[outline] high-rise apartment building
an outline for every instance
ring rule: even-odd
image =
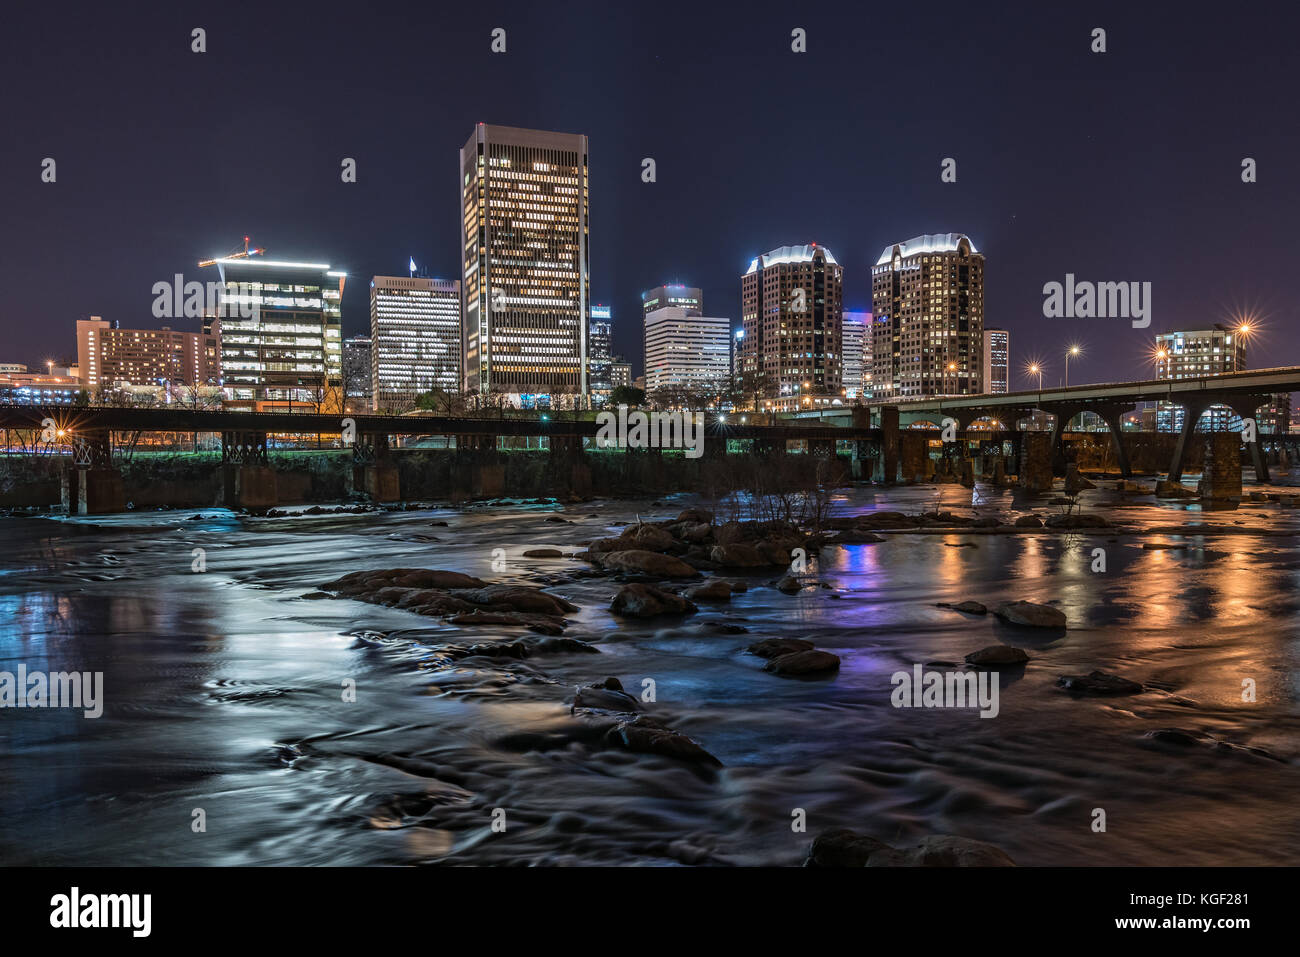
[[[346,273],[332,268],[329,264],[264,259],[260,256],[230,257],[214,260],[226,289],[237,283],[241,293],[233,299],[227,296],[227,304],[240,307],[219,321],[224,404],[227,408],[257,411],[337,412],[343,409],[341,390],[342,366],[341,305]]]
[[[675,284],[664,284],[645,291],[641,295],[643,312],[643,316],[658,309],[668,307],[681,307],[688,315],[703,316],[702,291],[698,288]]]
[[[967,236],[959,233],[924,235],[885,248],[873,268],[872,385],[874,398],[983,393],[983,337],[984,259]]]
[[[801,398],[840,396],[842,374],[841,337],[842,313],[842,268],[828,249],[814,244],[781,247],[754,259],[742,279],[741,390],[752,399],[794,396]]]
[[[588,339],[588,387],[594,403],[601,404],[606,400],[613,387],[612,378],[612,314],[611,307],[601,304],[591,305],[591,317]]]
[[[379,409],[400,409],[412,407],[419,395],[435,389],[454,394],[460,392],[461,314],[460,282],[456,281],[404,276],[374,276],[370,286],[371,386],[374,408]]]
[[[578,403],[588,392],[589,250],[588,142],[586,136],[479,124],[460,152],[462,213],[463,375],[466,391],[480,395],[503,393],[510,403],[522,406]]]
[[[988,394],[1004,394],[1010,391],[1010,371],[1009,333],[1006,329],[985,328],[983,336],[983,348],[982,352],[983,370],[982,375],[983,391]]]
[[[849,401],[870,397],[869,378],[871,341],[870,336],[871,313],[847,310],[843,315],[841,339],[842,365],[842,390],[844,398]]]
[[[614,388],[622,387],[631,387],[633,380],[631,373],[631,364],[616,358],[611,365],[611,377]]]
[[[133,386],[217,386],[220,380],[219,340],[216,334],[175,331],[166,326],[159,330],[141,329],[123,329],[98,317],[76,321],[79,381],[92,392],[102,387],[110,388],[123,384]]]
[[[369,411],[372,407],[372,341],[369,336],[356,336],[343,340],[342,356],[342,382],[345,399],[349,404],[349,411]]]
[[[730,376],[731,323],[729,319],[690,315],[684,307],[668,306],[646,313],[644,321],[645,377],[648,392],[672,387],[713,392],[727,390]]]

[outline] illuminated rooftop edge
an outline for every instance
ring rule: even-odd
[[[751,274],[757,271],[761,259],[764,268],[771,266],[795,262],[808,262],[812,260],[815,250],[819,248],[815,243],[798,246],[783,246],[753,260],[745,274]],[[829,264],[838,265],[830,250],[825,247],[820,247]]]
[[[899,247],[900,255],[904,258],[924,254],[948,252],[956,251],[961,240],[966,239],[973,254],[979,252],[974,244],[966,234],[956,233],[944,233],[942,234],[925,234],[897,244],[892,244],[883,250],[876,264],[878,266],[889,264],[892,259],[895,246]]]

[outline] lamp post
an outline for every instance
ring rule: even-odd
[[[1031,375],[1036,375],[1037,377],[1038,390],[1042,392],[1042,382],[1043,368],[1037,363],[1031,363],[1028,370]]]
[[[1072,345],[1067,350],[1065,356],[1065,379],[1064,383],[1065,387],[1068,387],[1068,375],[1069,361],[1070,357],[1079,355],[1080,349],[1078,345]]]

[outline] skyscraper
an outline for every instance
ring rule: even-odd
[[[828,249],[815,244],[781,247],[754,259],[742,279],[741,390],[751,398],[795,397],[795,405],[810,397],[809,406],[820,397],[839,396],[841,385],[842,268]]]
[[[588,380],[590,392],[595,403],[600,404],[606,400],[613,387],[612,376],[612,320],[611,307],[601,304],[591,305],[591,318],[588,341],[589,364]]]
[[[479,124],[460,152],[462,213],[463,373],[466,391],[484,396],[498,392],[515,405],[575,404],[587,393],[589,290],[588,142],[586,136]]]
[[[342,411],[341,299],[347,273],[333,270],[329,264],[264,259],[259,256],[231,257],[214,260],[224,284],[239,284],[240,314],[220,319],[222,381],[226,407],[256,411]]]
[[[371,351],[372,341],[369,336],[356,336],[343,340],[342,382],[345,400],[348,406],[347,411],[367,411],[371,409],[373,396]]]
[[[872,384],[874,398],[982,393],[984,259],[967,236],[957,233],[923,235],[885,248],[873,269]]]
[[[871,314],[867,312],[853,312],[847,311],[843,313],[842,332],[842,387],[844,398],[851,401],[867,396],[868,392],[865,385],[867,380],[866,374],[870,366],[870,333]]]
[[[374,407],[380,409],[411,407],[418,396],[433,389],[455,394],[460,391],[461,309],[460,285],[459,281],[397,276],[374,276],[370,288],[371,384]]]
[[[982,374],[983,392],[990,394],[1006,394],[1009,390],[1009,371],[1010,365],[1009,342],[1009,332],[1004,329],[986,328],[984,332],[983,345],[983,370]]]
[[[674,306],[683,308],[687,315],[703,316],[702,291],[698,288],[675,284],[664,284],[645,291],[641,294],[643,315],[660,308]]]
[[[730,374],[731,323],[729,319],[690,315],[683,306],[667,306],[646,313],[644,321],[645,365],[646,389],[652,391],[673,387],[702,392],[717,392],[726,390]]]

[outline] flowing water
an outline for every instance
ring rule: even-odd
[[[689,499],[248,518],[212,508],[81,519],[0,518],[0,670],[104,672],[104,715],[94,720],[68,709],[0,709],[0,862],[8,864],[799,864],[814,833],[846,826],[901,845],[930,834],[957,834],[995,843],[1023,865],[1294,864],[1300,857],[1300,814],[1296,802],[1300,676],[1299,512],[1270,502],[1219,512],[1151,503],[1125,506],[1100,491],[1084,499],[1134,530],[1075,534],[891,534],[886,542],[825,549],[810,570],[823,585],[789,596],[769,587],[771,572],[745,576],[751,590],[684,620],[619,621],[607,611],[616,582],[569,576],[586,565],[573,559],[520,559],[523,548],[550,545],[569,550],[630,520],[672,518]],[[350,570],[403,566],[453,569],[491,580],[545,585],[581,606],[566,634],[595,643],[601,653],[449,661],[438,651],[466,630],[393,608],[302,595]],[[658,700],[647,708],[723,761],[717,772],[602,746],[568,710],[574,687],[613,675],[635,694],[652,678]],[[1021,671],[1002,672],[999,715],[983,720],[975,710],[893,708],[891,674],[930,662],[960,662],[967,652],[1001,641],[1025,648],[1034,659]],[[766,673],[745,646],[767,636],[803,637],[843,658],[836,677],[793,681]],[[1051,601],[1068,615],[1068,631],[1038,633],[935,606],[966,599]],[[971,508],[970,489],[855,490],[835,503],[842,515],[878,509]],[[1055,686],[1057,676],[1099,669],[1142,681],[1150,690],[1128,698],[1075,697]],[[1182,728],[1269,753],[1160,744],[1143,735],[1158,728]],[[1012,516],[1032,504],[980,486],[979,510]],[[1093,572],[1094,548],[1105,548],[1106,572]],[[506,549],[506,571],[493,571],[493,549]],[[1243,701],[1243,679],[1254,681],[1256,701]],[[715,627],[722,620],[749,629],[732,635]],[[1094,831],[1095,809],[1105,810],[1106,831]],[[519,635],[502,626],[474,637]],[[1198,534],[1198,522],[1232,530]],[[791,827],[802,808],[808,831]],[[544,521],[559,511],[572,525]]]

